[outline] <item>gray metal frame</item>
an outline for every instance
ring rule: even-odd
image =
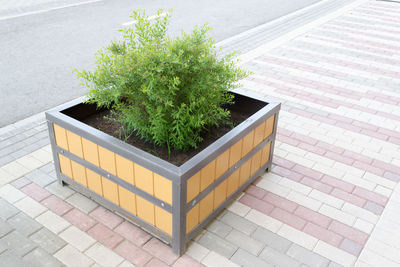
[[[73,107],[83,102],[86,98],[80,98],[57,107],[46,113],[54,161],[58,180],[60,184],[66,183],[85,195],[90,197],[168,243],[172,245],[174,253],[181,255],[185,251],[187,243],[205,226],[251,183],[266,170],[270,169],[272,162],[272,152],[274,147],[280,103],[270,102],[266,99],[252,96],[247,96],[242,93],[235,93],[240,95],[267,103],[267,105],[193,157],[180,167],[174,165],[89,126],[61,112],[67,109]],[[172,181],[172,206],[166,203],[112,174],[56,145],[53,126],[54,123],[116,153]],[[161,208],[171,213],[173,222],[172,229],[172,237],[164,232],[106,199],[61,173],[57,154],[61,154],[132,192]],[[242,159],[220,176],[214,182],[191,201],[187,204],[187,180],[242,138],[269,118],[275,114],[275,118],[273,132],[269,137],[254,148]],[[186,234],[186,213],[233,173],[238,168],[269,143],[271,142],[270,156],[267,162],[216,209],[194,228],[190,233]]]

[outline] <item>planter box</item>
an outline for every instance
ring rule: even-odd
[[[253,98],[235,93],[235,108],[253,113],[250,117],[179,167],[165,161],[89,126],[79,121],[97,111],[94,105],[82,104],[83,98],[62,105],[46,113],[52,146],[54,161],[59,182],[68,184],[76,190],[93,199],[114,212],[133,222],[172,246],[174,253],[179,254],[184,253],[186,244],[194,237],[257,177],[270,169],[275,138],[280,103],[270,103],[266,100]]]

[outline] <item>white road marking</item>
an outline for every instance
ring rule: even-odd
[[[56,10],[73,7],[83,5],[104,1],[102,0],[91,0],[89,1],[88,1],[77,3],[66,5],[39,10],[35,11],[27,12],[15,15],[6,16],[4,17],[0,17],[0,21],[5,20],[21,17],[25,16],[34,15],[42,13],[50,12],[51,11]]]
[[[154,15],[147,18],[147,20],[150,20],[148,21],[161,17],[159,18],[164,17],[169,13],[164,12],[164,13],[159,14],[161,15]],[[126,26],[132,25],[137,23],[137,21],[136,20],[132,21],[126,22],[121,25]]]

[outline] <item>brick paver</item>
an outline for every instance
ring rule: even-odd
[[[253,266],[396,266],[400,264],[398,240],[400,205],[400,70],[398,66],[400,61],[400,5],[394,2],[376,1],[357,1],[351,9],[345,9],[330,19],[303,30],[300,35],[273,48],[257,49],[242,57],[253,74],[242,82],[241,90],[262,95],[282,102],[272,170],[248,187],[245,192],[198,236],[191,242],[185,255],[178,258],[168,246],[139,228],[80,194],[59,185],[56,181],[44,118],[38,115],[0,130],[0,261],[8,266],[19,266],[27,263],[56,266],[91,266],[95,264],[109,266]]]

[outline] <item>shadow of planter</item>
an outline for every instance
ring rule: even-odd
[[[138,225],[172,246],[174,253],[181,255],[185,252],[186,244],[195,236],[251,183],[260,175],[271,167],[280,104],[271,102],[264,99],[251,97],[235,93],[235,108],[250,111],[254,114],[179,167],[174,165],[89,126],[79,120],[96,112],[94,105],[82,104],[83,98],[75,100],[55,108],[46,114],[58,181],[62,184],[69,184],[72,188],[93,199],[109,209]]]

